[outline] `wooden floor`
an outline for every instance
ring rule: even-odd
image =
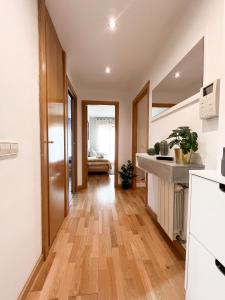
[[[86,300],[131,299],[141,299],[184,300],[184,270],[183,261],[174,255],[145,210],[142,198],[145,193],[133,190],[126,191],[114,189],[113,177],[101,176],[90,176],[88,189],[79,193],[73,200],[73,206],[59,233],[49,256],[38,276],[27,299],[52,299]]]

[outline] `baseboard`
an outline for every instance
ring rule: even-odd
[[[157,222],[157,215],[148,204],[146,207],[146,210],[153,220],[155,222]]]
[[[152,210],[150,206],[147,205],[146,208],[146,210],[150,216],[156,226],[159,230],[161,234],[169,246],[176,256],[178,256],[183,260],[185,260],[186,254],[186,252],[182,245],[181,245],[176,241],[171,241],[171,240],[165,232],[164,230],[158,222],[157,219],[157,214]]]
[[[186,255],[186,251],[184,247],[177,241],[173,241],[173,244],[177,251],[181,256],[185,261]]]
[[[83,190],[84,188],[84,186],[82,185],[78,185],[77,189],[78,191],[78,192]]]
[[[44,261],[44,257],[45,256],[41,255],[38,260],[34,268],[27,281],[18,298],[18,300],[25,300],[29,292],[36,277]]]

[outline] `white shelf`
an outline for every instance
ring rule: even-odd
[[[174,161],[161,160],[157,160],[155,156],[151,156],[145,153],[137,153],[136,156],[137,162],[137,166],[144,171],[165,179],[169,182],[178,183],[188,184],[189,180],[189,171],[192,170],[200,169],[204,169],[204,165],[198,164],[178,164]]]

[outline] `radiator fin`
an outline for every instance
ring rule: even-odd
[[[173,224],[173,231],[175,236],[181,234],[182,230],[183,230],[184,214],[184,190],[182,186],[180,185],[175,185],[174,196],[174,210],[173,219],[174,217]]]

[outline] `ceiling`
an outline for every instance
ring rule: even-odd
[[[88,117],[108,117],[115,118],[115,106],[111,105],[88,105]]]
[[[175,25],[177,19],[184,10],[189,1],[185,0],[90,0],[46,0],[46,4],[63,47],[67,54],[68,68],[73,81],[77,87],[84,89],[108,89],[112,90],[116,89],[126,91],[132,88],[142,82],[147,72],[166,39],[166,37]],[[107,29],[107,23],[110,17],[116,17],[118,25],[116,30],[112,32]],[[104,70],[107,65],[112,70],[110,75],[105,74]]]
[[[153,91],[153,103],[177,103],[182,101],[199,92],[203,84],[204,62],[204,39],[201,39],[185,56],[173,69],[159,84]],[[175,73],[180,72],[180,77],[175,79]]]

